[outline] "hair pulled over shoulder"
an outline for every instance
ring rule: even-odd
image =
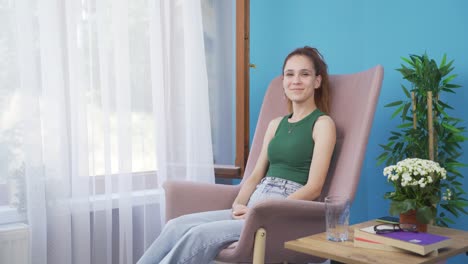
[[[283,66],[283,75],[284,73],[284,69],[287,62],[291,57],[298,55],[307,57],[311,61],[313,65],[315,70],[316,76],[320,75],[322,79],[320,87],[315,90],[314,99],[317,106],[323,113],[329,114],[329,103],[330,99],[328,69],[327,65],[325,62],[323,57],[317,49],[307,46],[298,48],[288,54],[284,61]],[[292,109],[292,103],[288,98],[288,109],[291,113]]]

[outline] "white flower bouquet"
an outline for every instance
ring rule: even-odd
[[[445,169],[441,167],[438,163],[430,160],[415,158],[409,158],[396,163],[398,164],[385,167],[383,173],[389,182],[394,186],[395,190],[391,192],[387,192],[384,196],[384,198],[391,200],[390,209],[390,214],[395,215],[405,213],[411,210],[415,210],[417,219],[422,223],[428,223],[435,218],[437,212],[436,207],[441,199],[449,200],[451,196],[451,190],[447,188],[444,194],[441,189],[441,181],[446,179],[447,173]]]

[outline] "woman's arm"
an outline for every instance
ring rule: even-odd
[[[270,122],[266,131],[262,145],[262,148],[259,157],[252,173],[248,179],[244,182],[236,198],[233,203],[233,218],[244,218],[248,210],[246,206],[249,200],[257,185],[265,175],[268,167],[268,162],[267,151],[269,143],[274,136],[277,128],[281,120],[281,117],[275,119]]]
[[[288,199],[313,200],[319,197],[327,175],[336,141],[336,129],[333,120],[328,116],[322,116],[317,119],[312,132],[312,136],[315,143],[308,179],[306,185],[299,189],[288,197]]]

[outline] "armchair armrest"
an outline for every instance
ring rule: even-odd
[[[281,262],[285,259],[297,259],[297,263],[302,263],[306,258],[308,262],[313,260],[322,261],[322,259],[311,256],[299,254],[288,250],[284,248],[284,242],[317,233],[325,232],[325,203],[313,201],[293,200],[266,200],[258,203],[250,210],[238,243],[235,248],[231,247],[222,251],[218,256],[218,260],[223,261],[227,261],[235,259],[239,259],[243,261],[251,261],[252,255],[252,245],[254,241],[255,232],[261,227],[265,229],[267,233],[266,252],[277,252],[281,251],[281,254],[273,254],[283,256],[284,259],[272,259],[266,254],[265,262]],[[244,252],[251,252],[248,255]]]
[[[240,188],[239,186],[226,185],[201,183],[185,181],[166,181],[163,186],[165,190],[166,208],[166,221],[181,215],[198,212],[227,209],[231,208],[233,202]]]

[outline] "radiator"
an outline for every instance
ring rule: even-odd
[[[27,225],[20,223],[12,224],[0,225],[0,264],[29,264],[29,229]]]

